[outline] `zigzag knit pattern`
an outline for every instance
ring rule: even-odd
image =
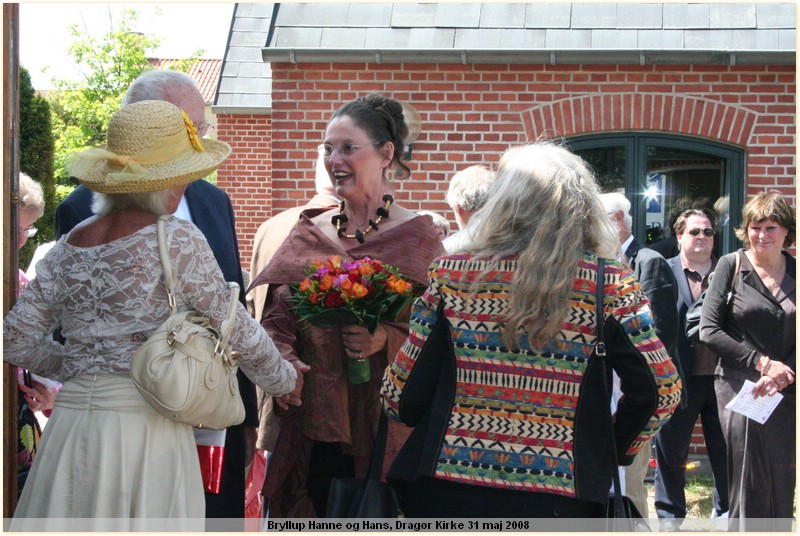
[[[429,289],[415,301],[411,314],[410,334],[385,377],[382,392],[385,410],[396,419],[400,394],[435,320],[439,300],[445,300],[445,313],[450,325],[457,365],[455,398],[435,474],[436,478],[493,487],[552,493],[574,498],[573,427],[581,382],[592,354],[596,338],[595,317],[596,257],[587,253],[581,260],[573,286],[568,316],[562,324],[560,335],[541,348],[532,347],[521,330],[519,350],[511,352],[503,343],[500,331],[517,259],[516,255],[503,260],[497,268],[481,275],[487,265],[479,263],[466,270],[468,255],[452,255],[438,259],[431,265]],[[635,451],[665,423],[680,395],[680,382],[671,360],[653,331],[649,305],[631,271],[612,261],[605,270],[605,314],[617,318],[634,346],[642,353],[656,380],[662,403],[628,453]],[[474,295],[472,283],[480,280]]]

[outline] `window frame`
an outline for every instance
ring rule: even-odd
[[[720,196],[729,195],[729,224],[720,228],[720,240],[722,254],[737,250],[741,246],[733,231],[741,224],[741,213],[746,183],[746,152],[743,148],[688,136],[647,132],[616,132],[576,136],[565,139],[567,146],[573,151],[608,148],[623,146],[626,152],[625,169],[625,194],[632,202],[631,214],[633,222],[633,235],[642,239],[646,234],[645,202],[643,198],[637,201],[634,193],[644,191],[647,184],[647,158],[648,148],[652,146],[683,150],[707,154],[725,161],[720,188]]]

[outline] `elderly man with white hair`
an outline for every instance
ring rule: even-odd
[[[494,173],[484,166],[480,165],[475,165],[464,169],[454,175],[451,180],[446,197],[448,203],[453,211],[460,230],[449,236],[443,241],[443,245],[448,253],[453,253],[462,249],[468,244],[468,237],[467,224],[473,214],[483,207],[488,197],[489,187],[494,179]]]
[[[642,290],[649,301],[656,335],[661,340],[670,356],[674,356],[678,326],[678,316],[676,306],[678,295],[677,283],[671,268],[662,255],[638,242],[632,233],[631,202],[621,193],[615,192],[600,195],[601,200],[611,221],[616,225],[619,233],[620,248],[625,258],[620,260],[629,263],[639,281]],[[650,441],[641,449],[631,465],[625,467],[624,482],[625,493],[634,503],[644,518],[648,518],[647,505],[647,491],[644,481],[650,457]],[[678,361],[674,360],[675,366],[679,367]]]

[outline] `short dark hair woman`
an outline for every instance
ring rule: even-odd
[[[793,522],[796,479],[796,397],[795,381],[796,361],[796,260],[785,250],[794,244],[796,229],[795,212],[779,192],[764,192],[753,197],[743,208],[743,223],[735,232],[745,247],[720,259],[704,299],[700,324],[700,339],[720,358],[715,383],[719,413],[727,445],[729,494],[729,530],[754,531],[791,531]],[[753,397],[773,396],[779,391],[784,397],[764,424],[724,408],[742,389],[745,380],[754,383]]]

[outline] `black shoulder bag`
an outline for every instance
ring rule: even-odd
[[[703,291],[699,298],[687,309],[685,326],[687,338],[695,344],[699,341],[699,328],[702,311],[703,302],[707,291]],[[735,264],[727,300],[728,305],[732,304],[734,293],[734,286],[740,267],[740,258],[738,252],[734,252],[735,258]],[[714,274],[709,275],[709,281]]]
[[[604,335],[604,328],[605,320],[603,312],[604,287],[604,269],[605,259],[598,258],[596,293],[596,320],[598,328],[598,335],[594,351],[595,357],[599,359],[601,373],[603,378],[603,386],[606,397],[605,404],[607,411],[606,418],[607,430],[611,443],[614,494],[610,496],[606,510],[607,530],[612,532],[649,531],[651,530],[630,498],[621,494],[621,485],[619,476],[618,463],[611,411],[611,390],[607,382],[606,367],[606,349]]]
[[[370,467],[365,478],[334,478],[331,483],[326,509],[325,518],[397,518],[400,513],[399,502],[393,488],[387,483],[381,481],[381,475],[388,434],[388,419],[382,411],[380,418],[378,432],[372,454]]]

